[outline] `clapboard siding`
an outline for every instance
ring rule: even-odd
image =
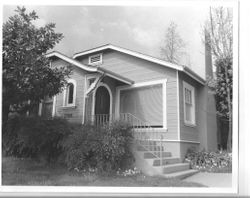
[[[166,85],[167,91],[166,90],[167,96],[167,126],[169,135],[168,138],[171,139],[177,139],[178,137],[178,126],[177,107],[177,84],[176,71],[173,70],[173,72],[167,72],[167,87]]]
[[[156,64],[142,59],[138,58],[119,52],[112,50],[106,50],[101,53],[103,54],[102,61],[104,62],[99,66],[132,80],[136,83],[163,79],[167,79],[166,94],[167,92],[167,117],[168,139],[176,139],[178,136],[178,130],[177,132],[178,127],[177,108],[177,85],[176,70],[162,66]],[[76,59],[84,64],[88,64],[88,56],[93,55],[93,54],[82,56]],[[115,99],[115,90],[111,86],[112,93]],[[113,103],[113,110],[115,108]]]
[[[85,77],[85,72],[82,70],[76,67],[73,67],[73,70],[71,76],[70,74],[70,78],[76,80],[76,103],[75,107],[63,107],[63,100],[64,94],[63,92],[57,95],[56,98],[56,103],[55,107],[56,113],[55,111],[55,116],[67,117],[68,120],[72,122],[82,123],[83,109],[83,100],[84,94],[85,80],[84,75]],[[69,64],[68,63],[62,60],[57,59],[52,62],[52,65],[56,67],[57,66],[66,66]]]
[[[180,136],[181,140],[198,141],[199,141],[199,137],[200,133],[197,126],[198,122],[198,110],[199,112],[198,103],[198,98],[200,86],[200,84],[185,74],[180,72],[179,75],[179,98],[180,116]],[[189,126],[184,123],[184,105],[183,86],[183,81],[189,84],[195,88],[195,116],[196,122],[195,120],[196,125],[194,126]]]
[[[148,81],[167,78],[169,72],[170,73],[174,73],[174,70],[161,66],[155,64],[135,57],[111,50],[106,50],[103,52],[103,63],[99,66],[114,72],[120,75],[135,81],[135,83],[139,82]],[[88,55],[80,57],[79,56],[78,60],[83,63],[86,64],[88,63]]]

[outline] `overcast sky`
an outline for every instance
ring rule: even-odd
[[[164,33],[171,21],[175,22],[178,26],[177,30],[186,44],[185,50],[187,54],[183,57],[182,64],[187,65],[197,73],[204,77],[204,46],[202,42],[202,26],[208,15],[209,6],[157,7],[113,6],[24,6],[30,11],[35,10],[40,18],[35,25],[40,26],[50,22],[56,23],[56,31],[64,34],[64,39],[53,49],[70,56],[77,52],[92,48],[109,43],[150,55],[156,57],[160,57],[160,47],[164,40]],[[5,22],[9,16],[13,15],[16,6],[3,6],[3,21]]]

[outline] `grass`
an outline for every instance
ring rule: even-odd
[[[204,187],[204,185],[192,182],[185,182],[181,180],[177,179],[168,179],[156,177],[151,177],[142,175],[142,174],[134,176],[101,176],[94,173],[83,174],[75,171],[69,171],[65,168],[57,165],[50,166],[46,166],[38,162],[34,161],[30,159],[22,159],[16,158],[8,157],[2,159],[2,185],[14,185],[47,186],[125,186],[129,187],[143,186],[148,187],[152,186],[165,187]]]

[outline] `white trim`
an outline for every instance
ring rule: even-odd
[[[108,45],[103,46],[93,49],[78,53],[73,56],[74,59],[80,56],[88,54],[93,53],[104,50],[109,49],[115,50],[120,52],[134,56],[152,62],[169,67],[175,69],[179,70],[183,70],[183,66],[178,65],[171,63],[146,55],[133,51],[119,47],[108,44]]]
[[[167,129],[167,98],[166,87],[167,79],[163,79],[159,80],[151,81],[136,83],[130,86],[127,85],[123,86],[119,86],[116,88],[116,92],[115,113],[116,118],[118,118],[120,113],[120,94],[121,90],[126,90],[135,88],[140,87],[150,86],[151,85],[162,84],[162,88],[163,106],[163,128],[157,128],[160,129]]]
[[[102,86],[106,88],[108,90],[110,97],[110,105],[109,114],[112,114],[112,110],[113,98],[112,92],[110,88],[106,83],[100,82],[94,91],[93,94],[92,110],[92,111],[91,115],[95,115],[95,108],[96,96],[96,92],[98,88]]]
[[[84,81],[85,82],[84,87],[83,102],[83,115],[82,124],[86,123],[85,122],[85,111],[86,105],[85,107],[86,103],[86,98],[88,97],[87,94],[89,87],[90,89],[88,82],[89,84],[89,79],[96,78],[100,77],[99,76],[98,74],[87,74],[86,76],[85,74]]]
[[[49,57],[47,58],[54,56],[55,56],[64,60],[78,67],[87,71],[94,72],[98,71],[97,70],[97,68],[96,67],[92,67],[94,68],[81,64],[83,63],[79,63],[79,62],[64,55],[60,53],[56,52],[52,52],[52,53],[46,55],[46,57]]]
[[[82,120],[82,124],[84,124],[85,120],[85,112],[86,98],[87,84],[87,77],[85,74],[84,79],[84,83],[83,98],[83,109]]]
[[[177,85],[177,122],[178,120],[177,126],[178,140],[180,140],[180,95],[179,90],[180,92],[179,87],[179,75],[178,71],[176,71],[177,75],[176,73]]]
[[[170,139],[162,139],[164,140],[156,139],[151,139],[149,140],[156,141],[168,142],[172,142],[187,143],[196,144],[200,144],[200,142],[196,141],[182,140],[175,139],[177,140],[173,139],[172,140]]]
[[[130,85],[133,84],[129,81],[127,81],[123,79],[109,73],[106,73],[104,72],[105,75],[115,79],[119,81],[123,82]]]
[[[196,110],[195,99],[195,88],[191,85],[184,81],[183,82],[183,102],[184,108],[183,106],[184,110],[184,124],[187,126],[191,126],[195,127],[196,125],[196,118],[195,114]],[[186,120],[186,112],[185,97],[185,88],[190,90],[192,95],[192,106],[193,104],[192,113],[192,120],[191,122]]]
[[[29,109],[26,113],[26,114],[28,117],[30,113]],[[28,100],[28,105],[30,105],[31,101],[32,100]]]
[[[117,88],[121,90],[128,89],[130,89],[138,87],[148,86],[158,84],[164,84],[162,83],[167,82],[167,79],[160,79],[162,80],[157,80],[151,81],[141,82],[130,85],[118,86]]]
[[[99,54],[95,54],[88,57],[88,64],[91,65],[95,66],[101,64],[102,64],[102,59],[103,61],[102,56],[103,56],[102,53],[97,53]],[[91,58],[95,57],[99,56],[100,56],[100,61],[92,63],[90,60],[91,60]]]
[[[42,100],[39,104],[39,106],[38,115],[41,116],[42,114],[42,108],[43,104]]]
[[[73,103],[72,104],[68,104],[67,100],[68,101],[66,98],[67,87],[67,85],[64,89],[63,104],[63,107],[75,107],[76,105],[76,89],[77,85],[76,80],[72,79],[68,79],[67,81],[68,83],[72,83],[74,86],[73,101]]]
[[[179,71],[182,71],[189,76],[194,79],[198,82],[203,85],[205,85],[205,81],[206,80],[202,81],[191,73],[187,71],[184,69]]]
[[[163,102],[163,128],[165,128],[166,130],[167,126],[167,88],[166,83],[167,85],[167,80],[163,82],[162,85]]]
[[[55,117],[56,105],[56,96],[53,96],[53,100],[52,113],[52,117]]]

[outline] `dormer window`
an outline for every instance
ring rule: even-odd
[[[102,63],[102,54],[94,54],[96,55],[89,56],[89,64],[92,65],[98,65]]]

